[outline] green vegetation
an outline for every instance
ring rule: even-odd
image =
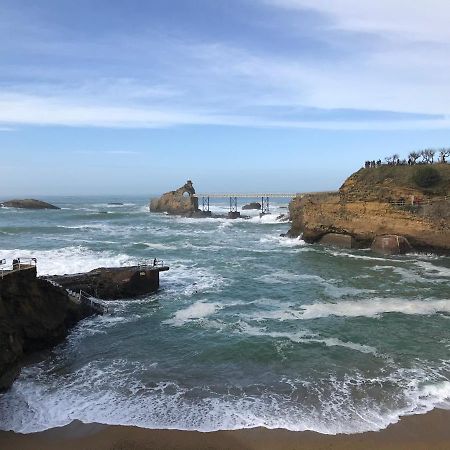
[[[383,197],[390,196],[389,192],[396,188],[420,191],[425,195],[450,196],[450,164],[434,164],[400,165],[383,165],[373,168],[368,168],[362,169],[352,175],[344,184],[340,191],[362,199]],[[430,169],[438,174],[438,178],[434,176],[429,180],[416,182],[415,177],[416,173]],[[422,176],[424,179],[429,177]]]
[[[440,172],[431,166],[423,166],[421,167],[417,167],[413,175],[412,179],[414,183],[418,186],[422,188],[429,188],[433,187],[437,185],[441,179]]]

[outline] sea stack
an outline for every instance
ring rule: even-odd
[[[210,215],[209,211],[202,212],[198,206],[198,201],[192,181],[188,180],[185,184],[176,190],[165,193],[160,197],[151,200],[150,205],[150,211],[153,212],[165,213],[190,217],[200,217]]]

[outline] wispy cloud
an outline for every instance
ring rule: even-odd
[[[67,38],[57,30],[39,27],[38,20],[26,20],[19,13],[0,21],[0,32],[18,34],[11,42],[10,54],[24,53],[24,60],[19,63],[3,48],[5,62],[0,79],[0,125],[5,130],[18,125],[129,128],[159,128],[189,125],[208,125],[349,130],[436,129],[447,128],[450,111],[450,86],[447,75],[450,71],[450,30],[445,22],[450,10],[447,2],[437,0],[411,5],[399,0],[373,2],[352,0],[261,0],[260,7],[289,13],[283,34],[293,36],[281,53],[275,48],[249,46],[244,39],[233,41],[219,39],[212,31],[206,39],[188,35],[184,39],[155,32],[104,34],[95,38]],[[334,49],[337,40],[343,52],[330,59],[327,52],[306,57],[298,54],[299,31],[306,10],[314,12],[325,19],[312,25],[303,39],[307,42],[313,32]],[[381,116],[375,119],[363,114],[351,120],[342,117],[341,110],[379,111]],[[397,117],[384,111],[407,114],[422,114],[424,117]],[[360,39],[348,39],[349,35],[366,36],[363,47]],[[312,108],[317,111],[312,118],[307,111]],[[40,58],[45,58],[46,64],[41,64]]]

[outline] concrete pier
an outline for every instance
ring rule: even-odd
[[[168,271],[169,267],[165,265],[162,261],[157,261],[156,264],[141,264],[133,266],[110,268],[98,268],[86,273],[71,274],[59,276],[48,277],[65,288],[76,292],[83,291],[94,297],[106,300],[111,299],[123,299],[136,297],[156,292],[159,288],[160,283],[159,276],[160,272]]]

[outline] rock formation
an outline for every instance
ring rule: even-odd
[[[335,235],[343,235],[351,238],[341,238],[347,247],[370,247],[376,236],[395,235],[406,238],[412,248],[421,251],[432,251],[450,255],[450,164],[437,164],[433,166],[440,174],[439,182],[434,186],[423,189],[413,182],[416,166],[384,166],[373,168],[362,169],[347,179],[338,192],[301,196],[295,197],[290,204],[290,213],[292,225],[289,235],[293,237],[301,235],[306,242],[324,242],[338,244]],[[377,243],[374,248],[381,249]]]
[[[374,252],[384,254],[403,254],[409,252],[412,248],[408,241],[405,237],[396,235],[386,235],[382,236],[376,236],[372,243],[371,248]]]
[[[159,272],[169,270],[168,266],[161,266],[145,268],[136,266],[130,267],[108,268],[98,268],[86,273],[73,274],[49,277],[65,288],[77,292],[81,289],[90,295],[97,298],[107,300],[132,298],[157,291],[159,287]]]
[[[20,200],[14,199],[16,200],[12,200],[1,202],[0,206],[7,207],[15,208],[30,209],[61,209],[56,206],[49,203],[34,199],[24,199]]]
[[[12,383],[20,371],[20,365],[24,356],[32,352],[48,348],[62,341],[67,334],[69,329],[82,319],[90,315],[91,311],[82,305],[70,301],[65,290],[54,286],[42,279],[36,278],[36,267],[12,272],[0,279],[0,391],[8,388]]]
[[[150,212],[165,212],[170,214],[187,216],[189,217],[202,216],[203,212],[198,207],[198,199],[195,194],[195,190],[193,186],[192,181],[188,180],[185,184],[177,190],[165,193],[159,198],[151,200],[150,207]]]
[[[261,210],[261,204],[258,202],[252,202],[248,204],[247,204],[242,207],[242,210]]]

